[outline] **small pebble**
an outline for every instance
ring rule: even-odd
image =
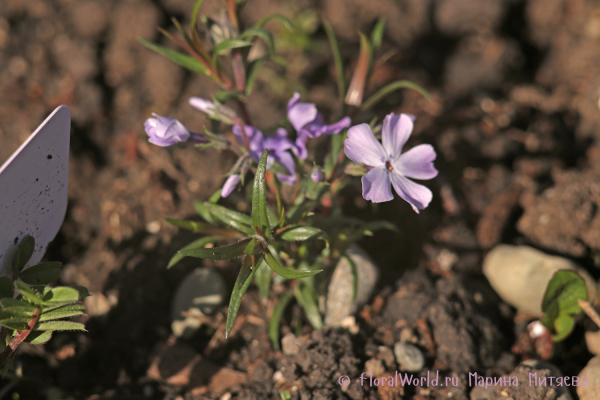
[[[365,363],[365,367],[364,370],[368,372],[372,372],[372,375],[375,377],[381,376],[385,371],[385,369],[382,360],[374,358],[369,360]]]
[[[411,372],[417,372],[423,369],[425,363],[425,359],[423,354],[419,348],[409,343],[397,342],[394,347],[394,353],[396,357],[396,360],[402,369]]]
[[[301,346],[301,340],[291,333],[288,333],[283,337],[281,342],[282,346],[282,352],[287,356],[292,356],[297,355],[299,351]]]
[[[587,380],[587,386],[581,385],[577,386],[577,393],[580,400],[595,400],[600,399],[600,356],[596,356],[590,360],[585,368],[580,372],[579,376],[580,382],[584,376]]]

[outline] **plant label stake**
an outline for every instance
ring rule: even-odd
[[[68,163],[69,157],[69,142],[71,115],[68,106],[62,105],[53,112],[0,168],[0,275],[10,275],[12,271],[12,263],[17,246],[26,235],[35,237],[35,250],[26,267],[39,263],[48,245],[54,238],[58,232],[66,215],[67,205]]]

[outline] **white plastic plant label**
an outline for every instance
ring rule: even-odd
[[[49,243],[54,239],[60,228],[66,215],[67,205],[68,164],[69,158],[69,142],[71,115],[68,106],[62,105],[56,109],[0,168],[0,275],[9,275],[12,270],[12,261],[18,244],[27,234],[35,238],[35,250],[27,266],[39,263]]]

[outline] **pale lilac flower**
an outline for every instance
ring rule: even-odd
[[[315,138],[325,134],[336,134],[351,125],[351,119],[346,117],[336,123],[330,125],[326,125],[322,114],[317,111],[316,104],[300,102],[300,93],[295,92],[293,96],[289,101],[287,107],[287,111],[288,119],[298,134],[293,152],[301,159],[305,159],[307,156],[306,143],[309,138]]]
[[[240,175],[238,174],[231,174],[227,179],[224,184],[222,188],[221,195],[222,199],[228,197],[235,188],[239,182],[240,180]]]
[[[204,136],[196,133],[190,132],[182,123],[175,119],[168,117],[158,115],[153,113],[154,117],[149,118],[144,122],[145,131],[149,137],[148,141],[158,146],[165,147],[190,140],[195,142],[204,143],[208,142]]]
[[[236,114],[233,110],[225,106],[216,104],[214,102],[198,97],[192,97],[187,101],[191,106],[205,113],[210,117],[231,125],[235,124],[239,119]]]
[[[287,150],[294,150],[294,145],[287,137],[287,132],[284,128],[279,128],[275,135],[266,137],[257,129],[251,126],[245,125],[244,129],[250,145],[250,149],[246,149],[255,162],[259,162],[262,152],[266,149],[270,150],[267,160],[267,168],[270,169],[276,161],[289,173],[287,174],[276,173],[276,177],[282,182],[288,184],[293,184],[296,180],[296,176],[295,165],[293,157]],[[240,144],[244,145],[242,133],[240,126],[236,125],[233,128],[233,132]]]
[[[438,173],[432,162],[436,159],[436,153],[432,146],[427,144],[421,144],[402,154],[402,148],[410,136],[413,128],[413,122],[409,115],[403,114],[397,115],[391,114],[385,117],[382,129],[382,144],[377,141],[368,124],[360,124],[349,129],[348,138],[345,142],[345,153],[352,161],[372,167],[368,173],[362,177],[363,197],[375,203],[393,200],[393,195],[390,186],[393,186],[397,194],[411,205],[416,212],[427,207],[432,199],[432,192],[426,187],[409,180],[408,178],[425,180],[434,178]]]
[[[322,181],[324,177],[322,172],[320,170],[316,169],[315,168],[311,174],[311,180],[312,178],[313,182],[318,183]]]

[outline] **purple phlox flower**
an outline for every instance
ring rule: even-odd
[[[224,184],[222,188],[221,195],[222,199],[228,197],[235,188],[239,182],[241,177],[240,174],[231,174],[227,179]]]
[[[402,154],[402,148],[410,136],[413,128],[413,122],[409,115],[403,114],[398,115],[390,114],[384,120],[382,131],[382,143],[378,142],[368,124],[360,124],[349,129],[348,136],[344,143],[345,153],[352,161],[372,167],[369,172],[362,177],[363,197],[375,203],[393,200],[393,195],[390,186],[393,186],[397,194],[411,205],[416,212],[427,207],[432,199],[432,192],[426,187],[412,181],[408,178],[425,180],[434,178],[438,173],[432,162],[436,159],[436,152],[430,144],[421,144]]]
[[[270,151],[267,160],[267,168],[270,169],[276,161],[289,173],[287,174],[276,173],[277,178],[282,182],[288,184],[293,184],[296,180],[296,175],[294,159],[291,153],[286,150],[294,150],[294,145],[287,137],[287,131],[282,128],[277,129],[275,135],[264,137],[261,131],[251,126],[245,125],[244,129],[250,145],[248,152],[253,159],[257,162],[259,161],[262,153],[266,148]],[[242,145],[244,145],[242,133],[240,126],[236,125],[232,128],[238,142]]]
[[[351,123],[351,118],[345,117],[336,123],[328,125],[326,124],[322,115],[317,109],[315,104],[300,102],[300,93],[296,92],[289,101],[287,107],[287,112],[288,118],[297,133],[296,146],[292,149],[299,158],[304,159],[307,157],[306,143],[309,138],[315,138],[325,134],[336,134],[345,128],[349,127]]]
[[[191,132],[180,122],[178,120],[168,117],[158,115],[153,113],[154,117],[149,118],[144,122],[145,131],[149,137],[148,141],[158,146],[165,147],[190,140],[199,143],[207,143],[208,141],[203,135]]]
[[[237,114],[231,109],[227,107],[199,97],[192,97],[187,101],[191,106],[205,113],[210,117],[221,121],[227,124],[233,125],[239,121]]]

